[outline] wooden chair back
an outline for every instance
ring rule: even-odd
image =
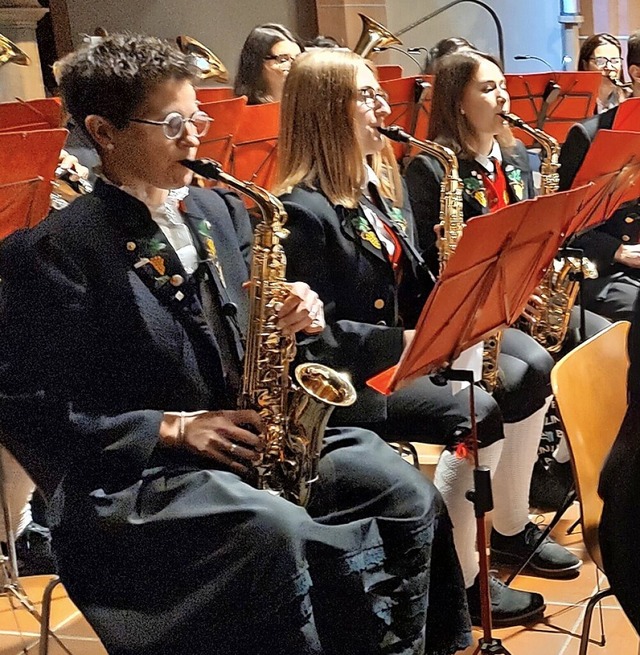
[[[588,553],[597,566],[603,569],[598,537],[598,531],[603,504],[597,492],[600,474],[607,456],[618,433],[627,409],[627,382],[628,360],[626,343],[630,324],[625,320],[614,324],[587,340],[565,356],[554,366],[551,376],[552,386],[561,416],[571,453],[572,463],[581,510],[581,519],[584,543]]]

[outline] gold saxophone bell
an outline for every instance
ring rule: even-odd
[[[177,44],[181,52],[192,57],[196,66],[199,70],[202,79],[212,79],[219,82],[229,82],[229,75],[227,69],[221,61],[212,51],[195,39],[186,35],[179,35],[176,39]]]
[[[398,38],[384,26],[366,15],[359,13],[362,23],[362,30],[358,41],[353,51],[363,57],[367,58],[375,48],[383,48],[392,45],[402,45],[402,41]]]
[[[25,66],[30,64],[30,58],[15,44],[7,38],[0,34],[0,66],[1,66],[7,63],[12,63]]]

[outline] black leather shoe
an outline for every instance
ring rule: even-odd
[[[51,540],[50,531],[46,528],[36,523],[31,522],[16,540],[15,544],[18,561],[19,576],[25,576],[55,573],[56,567],[50,545]]]
[[[491,600],[492,623],[496,628],[529,623],[542,617],[545,608],[544,599],[540,594],[516,590],[507,586],[497,578],[489,574],[489,588]],[[479,577],[475,578],[473,586],[467,589],[467,596],[472,625],[481,626],[480,605],[480,592]]]
[[[568,493],[573,487],[574,480],[570,462],[561,464],[552,458],[546,466],[539,460],[535,463],[531,481],[529,500],[530,506],[541,511],[556,511],[563,505]]]
[[[557,578],[575,578],[582,564],[581,560],[565,548],[554,542],[548,535],[527,566],[528,571],[544,577]],[[518,566],[525,560],[539,541],[542,531],[538,526],[529,522],[523,531],[516,535],[510,537],[502,535],[493,528],[490,539],[492,562]]]

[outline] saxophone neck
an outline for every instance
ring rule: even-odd
[[[221,182],[247,196],[259,207],[264,221],[268,221],[273,226],[283,226],[286,221],[286,212],[280,200],[275,196],[265,189],[251,182],[245,182],[224,171],[218,162],[210,159],[198,159],[192,160],[186,159],[179,162],[184,166],[203,178]]]

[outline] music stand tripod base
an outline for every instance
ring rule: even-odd
[[[493,637],[492,632],[491,602],[489,587],[489,570],[486,543],[485,514],[493,509],[490,470],[479,465],[478,452],[477,429],[475,410],[474,379],[473,371],[448,368],[438,374],[446,379],[467,382],[469,386],[469,406],[471,427],[470,436],[470,443],[474,461],[474,489],[466,492],[466,498],[473,503],[477,526],[477,548],[479,556],[479,565],[482,635],[479,640],[474,655],[488,653],[494,655],[511,655],[498,638]]]

